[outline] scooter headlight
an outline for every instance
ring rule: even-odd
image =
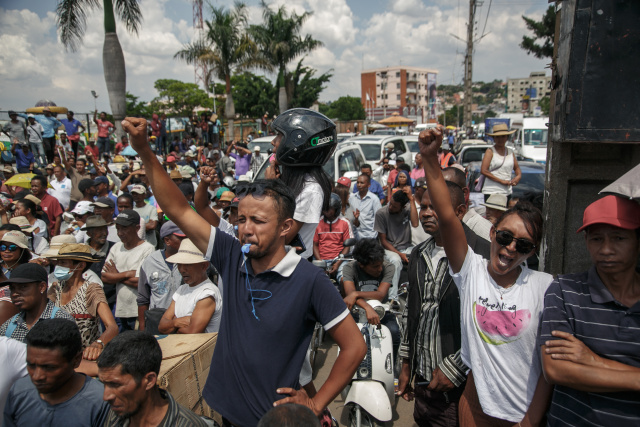
[[[393,370],[392,357],[393,356],[389,353],[386,358],[385,363],[385,369],[387,373],[391,374]]]
[[[384,316],[385,316],[386,312],[385,308],[382,306],[376,306],[374,309],[374,310],[378,315],[381,320]]]

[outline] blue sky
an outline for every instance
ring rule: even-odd
[[[438,83],[458,83],[462,80],[464,44],[456,40],[451,33],[465,39],[468,0],[287,0],[287,7],[298,12],[306,10],[314,11],[314,16],[305,24],[304,31],[324,42],[324,46],[307,57],[304,63],[324,72],[332,68],[334,76],[321,96],[321,101],[332,101],[343,95],[360,96],[360,70],[400,64],[438,69]],[[78,111],[93,110],[94,101],[90,94],[91,89],[99,92],[98,109],[110,110],[102,69],[102,44],[104,36],[101,11],[90,14],[83,46],[75,53],[65,51],[57,39],[55,25],[55,2],[50,0],[0,0],[0,109],[24,109],[34,105],[37,100],[45,98]],[[128,91],[146,101],[158,96],[152,84],[158,79],[171,78],[192,82],[194,78],[193,68],[173,59],[173,54],[193,37],[191,1],[186,0],[140,0],[144,20],[139,37],[128,35],[120,25],[118,34],[125,53]],[[487,18],[485,36],[476,48],[474,56],[474,80],[489,80],[528,76],[530,72],[544,70],[548,61],[535,59],[517,46],[526,30],[521,15],[539,19],[549,5],[546,0],[485,0],[476,16],[478,33],[482,32]],[[247,1],[250,23],[259,23],[261,18],[259,0]],[[212,0],[213,5],[231,5],[232,1]],[[203,15],[207,18],[209,9],[204,5]],[[268,3],[283,4],[283,0],[272,1]]]

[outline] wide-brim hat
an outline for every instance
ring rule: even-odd
[[[223,201],[230,202],[235,198],[235,194],[233,192],[229,191],[224,191],[226,192],[223,192],[219,200],[219,201]]]
[[[4,235],[0,240],[2,242],[12,243],[23,249],[29,250],[27,236],[20,231],[7,231]]]
[[[81,230],[85,230],[93,228],[106,227],[107,227],[113,224],[113,222],[108,223],[104,220],[102,216],[97,215],[93,215],[88,217],[85,223],[81,228]]]
[[[62,259],[93,263],[99,260],[93,255],[91,247],[89,245],[76,243],[68,243],[62,245],[58,251],[58,254],[54,257],[59,260]]]
[[[9,223],[12,224],[19,226],[22,231],[31,233],[35,230],[39,228],[39,227],[31,225],[28,220],[25,216],[17,216],[19,217],[14,217],[9,220]]]
[[[497,136],[510,135],[516,132],[516,130],[509,130],[508,126],[506,124],[502,123],[498,123],[493,126],[492,131],[491,133],[486,133],[486,135],[491,136]]]
[[[502,194],[491,194],[483,205],[488,208],[497,209],[495,210],[505,211],[508,209],[507,206],[508,201],[506,195]]]
[[[204,255],[195,245],[190,239],[184,239],[181,243],[178,252],[170,257],[166,259],[167,262],[177,264],[196,264],[206,262],[210,262],[204,256]]]
[[[597,224],[606,224],[625,229],[632,230],[640,228],[640,204],[632,200],[613,195],[608,195],[590,204],[585,210],[583,216],[583,224],[576,232],[580,232],[592,225]]]
[[[53,236],[50,243],[49,248],[42,255],[43,257],[48,258],[55,258],[58,254],[59,249],[65,244],[73,243],[77,243],[75,236],[68,234],[60,234],[62,235]]]

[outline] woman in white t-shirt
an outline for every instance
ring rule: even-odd
[[[222,311],[222,298],[218,287],[207,278],[207,270],[210,263],[189,239],[185,239],[181,243],[179,250],[176,254],[166,259],[167,262],[177,264],[179,271],[183,277],[184,284],[179,287],[174,294],[172,302],[161,318],[158,329],[162,334],[177,333],[184,334],[207,333],[218,332],[220,324]]]
[[[491,133],[486,134],[493,138],[495,145],[487,149],[483,157],[481,168],[481,173],[486,177],[482,189],[486,201],[491,194],[503,194],[509,197],[512,193],[512,187],[518,184],[521,178],[521,171],[513,151],[506,146],[509,136],[515,132],[515,130],[510,131],[505,124],[499,123],[494,126]],[[512,172],[516,173],[512,179]]]
[[[542,217],[540,211],[529,204],[522,203],[504,213],[491,230],[491,254],[489,262],[474,253],[467,244],[463,228],[451,206],[450,197],[437,160],[437,149],[442,143],[442,129],[435,129],[420,135],[420,150],[423,157],[428,190],[437,215],[452,276],[460,294],[462,333],[462,359],[471,370],[464,393],[459,404],[459,420],[461,426],[489,426],[536,425],[540,423],[548,407],[551,390],[541,373],[541,366],[536,347],[536,338],[543,307],[544,294],[552,279],[551,275],[530,270],[524,265],[524,261],[533,254],[542,234]]]

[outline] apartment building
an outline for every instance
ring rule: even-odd
[[[547,76],[543,70],[538,72],[531,72],[529,77],[523,78],[515,78],[507,80],[508,87],[507,94],[507,104],[508,112],[519,113],[523,113],[526,115],[532,115],[536,112],[536,108],[540,99],[546,96],[550,96],[551,90],[550,88],[551,76]]]

